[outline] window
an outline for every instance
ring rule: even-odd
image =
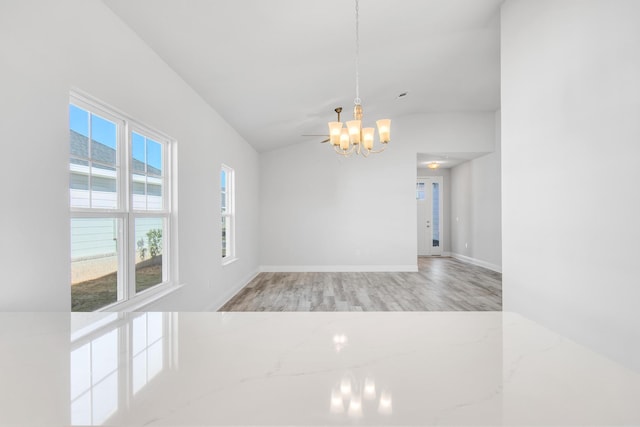
[[[171,218],[169,160],[171,140],[158,132],[147,128],[124,116],[97,103],[72,94],[69,107],[70,151],[69,168],[70,172],[71,246],[71,279],[72,311],[93,311],[133,299],[142,292],[169,282],[169,234]]]
[[[222,258],[223,264],[230,262],[235,259],[235,205],[234,200],[235,196],[234,181],[234,170],[224,164],[221,169],[221,228],[222,250]]]
[[[421,182],[418,182],[416,185],[416,199],[419,200],[425,200],[425,183]]]

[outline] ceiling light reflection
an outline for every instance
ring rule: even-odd
[[[344,413],[344,406],[343,399],[342,395],[339,390],[335,389],[333,389],[331,395],[331,399],[330,412],[333,414],[340,414]]]
[[[392,415],[392,396],[388,388],[379,386],[372,375],[367,375],[364,379],[358,378],[352,371],[346,371],[338,382],[336,382],[331,390],[330,397],[330,412],[333,414],[342,414],[351,419],[358,419],[363,417],[367,414],[375,413],[376,409],[379,414],[386,415]]]
[[[351,386],[351,382],[349,378],[343,378],[341,381],[340,386],[340,390],[343,396],[348,397],[351,395],[351,390],[352,390]]]
[[[361,398],[358,396],[353,396],[351,399],[349,404],[348,415],[351,418],[360,418],[363,416],[362,403]]]
[[[344,334],[335,334],[333,337],[333,341],[336,352],[339,352],[347,345],[348,341],[348,337]]]
[[[367,377],[366,379],[365,377],[364,388],[364,398],[367,400],[371,400],[375,399],[376,395],[375,382],[372,378]]]
[[[392,396],[390,392],[384,391],[382,391],[380,399],[378,409],[378,413],[385,415],[391,415],[392,413]]]

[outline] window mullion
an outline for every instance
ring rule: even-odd
[[[88,116],[88,134],[87,141],[88,165],[89,169],[88,174],[88,188],[89,204],[89,208],[93,208],[93,202],[92,179],[93,172],[92,149],[92,115],[89,111]]]
[[[164,255],[166,252],[167,248],[170,248],[170,237],[171,233],[169,216],[163,216],[163,242],[162,240],[163,248],[163,253],[164,261],[162,264],[162,276],[163,280],[171,280],[171,270],[170,266],[169,257]]]
[[[122,243],[118,245],[118,261],[120,274],[118,274],[117,281],[117,301],[122,301],[126,300],[126,282],[127,272],[126,263],[128,248],[127,230],[126,215],[125,218],[118,222],[119,226],[118,235],[118,241]]]
[[[128,241],[128,248],[131,248],[130,253],[127,259],[128,272],[127,277],[127,291],[128,299],[134,298],[135,294],[135,265],[136,257],[135,234],[135,214],[129,213],[127,215],[128,230],[129,234],[127,241]]]
[[[135,216],[131,211],[133,207],[133,152],[131,134],[132,131],[128,121],[125,121],[124,140],[124,146],[126,150],[122,164],[124,169],[123,174],[126,178],[123,184],[123,194],[126,211],[127,221],[127,246],[128,250],[126,275],[127,279],[126,289],[127,299],[131,299],[135,296],[136,286],[136,258],[135,225]]]
[[[128,216],[128,206],[126,202],[127,194],[127,170],[126,166],[127,146],[127,139],[126,135],[127,125],[127,121],[122,121],[117,128],[116,141],[116,164],[115,164],[117,184],[117,204],[118,210],[122,213],[120,237],[122,244],[119,251],[119,267],[121,272],[118,276],[118,301],[125,301],[129,299],[129,292],[128,288],[130,272],[128,258],[129,260],[130,242],[130,222]]]

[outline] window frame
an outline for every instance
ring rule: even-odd
[[[171,234],[171,173],[170,169],[171,149],[171,140],[156,131],[133,121],[129,125],[127,131],[127,144],[130,153],[127,157],[128,165],[128,180],[129,226],[129,232],[128,248],[132,249],[128,259],[129,270],[128,275],[129,283],[133,284],[129,288],[129,298],[133,298],[138,295],[142,295],[170,281],[170,256],[166,256],[167,260],[163,259],[162,268],[162,277],[168,280],[139,292],[136,291],[135,263],[136,251],[135,223],[138,218],[163,218],[163,255],[171,246],[170,238]],[[148,198],[146,209],[135,209],[133,201],[134,194],[133,189],[133,176],[135,172],[133,166],[133,132],[161,144],[163,148],[162,169],[162,208],[152,210],[148,209]],[[145,185],[145,197],[148,197],[148,189]]]
[[[69,200],[70,222],[77,218],[102,218],[117,219],[119,224],[117,242],[126,242],[118,245],[117,301],[94,310],[95,312],[117,310],[137,309],[170,292],[177,287],[177,248],[172,243],[172,226],[176,221],[172,195],[175,183],[173,178],[175,166],[173,159],[176,141],[163,133],[143,124],[118,110],[87,95],[71,90],[67,109],[73,105],[95,115],[116,123],[116,177],[117,207],[113,209],[107,208],[93,208],[90,201],[89,207],[72,207]],[[162,210],[133,210],[133,164],[132,135],[133,131],[162,145]],[[135,239],[135,219],[144,217],[163,218],[162,282],[136,293],[135,270],[136,244]],[[89,133],[89,145],[91,145],[91,133]],[[89,180],[89,190],[91,190],[91,180]],[[69,159],[77,157],[70,154]]]
[[[235,238],[235,180],[235,170],[226,164],[222,164],[220,170],[220,192],[221,220],[228,218],[229,222],[226,231],[226,242],[227,246],[225,256],[222,256],[222,266],[227,265],[237,260]],[[222,184],[221,173],[225,171],[226,177],[226,185],[224,195],[225,207],[225,211],[222,211],[222,203],[223,199],[222,190]],[[220,223],[220,237],[222,240],[222,220]],[[220,250],[223,249],[221,240]]]

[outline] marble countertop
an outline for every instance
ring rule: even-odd
[[[640,374],[611,361],[516,314],[493,312],[277,313],[180,313],[0,313],[0,425],[355,425],[640,425]]]

